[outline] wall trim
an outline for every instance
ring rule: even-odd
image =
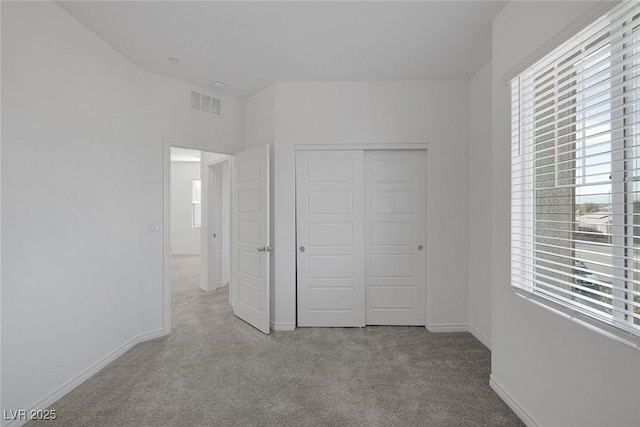
[[[169,254],[172,256],[199,256],[200,254],[200,252],[187,252],[173,251]]]
[[[432,333],[466,332],[471,334],[490,350],[491,350],[491,343],[489,339],[469,324],[438,324],[432,325],[425,326],[427,330]],[[292,331],[296,329],[296,325],[294,323],[284,322],[278,322],[270,321],[271,329],[275,331]]]
[[[278,322],[270,321],[270,326],[273,331],[293,331],[297,328],[296,327],[295,323],[285,322]]]
[[[206,292],[210,292],[223,288],[223,287],[228,285],[229,281],[225,281],[217,284],[211,285],[200,283],[198,288]]]
[[[492,375],[490,375],[490,380],[489,385],[498,395],[516,414],[528,427],[538,427],[543,426],[531,414],[526,411],[517,399]]]
[[[28,408],[24,408],[28,413],[32,410],[43,410],[47,408],[90,378],[136,345],[143,342],[162,337],[166,335],[163,329],[156,330],[140,334],[132,338],[91,365],[79,374],[45,396],[32,404]],[[13,420],[3,426],[6,427],[17,427],[25,424],[30,420]]]
[[[486,336],[479,332],[476,328],[469,324],[463,324],[452,323],[450,324],[435,324],[427,325],[426,328],[429,332],[434,333],[442,333],[465,332],[469,333],[475,338],[483,344],[487,349],[491,351],[491,342]]]
[[[350,150],[425,150],[429,148],[429,143],[399,143],[395,144],[391,143],[356,143],[352,144],[294,144],[294,150],[301,151]]]
[[[483,334],[480,331],[470,324],[468,326],[468,332],[472,334],[473,336],[490,350],[491,350],[491,341]]]
[[[470,332],[468,324],[464,323],[447,323],[443,324],[430,324],[425,326],[427,330],[432,333],[440,333],[463,332]]]

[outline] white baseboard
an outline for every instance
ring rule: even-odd
[[[275,331],[294,331],[296,327],[294,323],[290,323],[282,322],[278,323],[271,321],[270,324],[271,329]]]
[[[170,254],[170,255],[183,256],[199,256],[200,254],[200,252],[173,252],[173,250]]]
[[[101,370],[136,345],[145,341],[161,337],[165,335],[163,329],[147,332],[134,337],[84,370],[78,375],[44,397],[38,400],[27,408],[24,408],[28,414],[32,410],[43,410],[47,408]],[[14,420],[2,425],[5,427],[18,427],[26,424],[29,420]]]
[[[213,285],[209,285],[201,283],[199,284],[199,288],[205,292],[209,292],[214,291],[223,287],[227,285],[229,283],[227,282],[220,282],[220,283]]]
[[[528,427],[537,427],[542,426],[533,416],[529,414],[517,400],[498,382],[492,374],[490,377],[490,386],[498,395],[516,414]]]
[[[435,324],[427,325],[426,328],[429,332],[434,333],[467,332],[471,334],[486,347],[491,351],[491,341],[484,335],[471,325],[462,323],[463,324]]]
[[[469,323],[468,328],[468,332],[472,334],[473,336],[490,350],[491,350],[491,341],[483,334],[471,325]]]
[[[435,333],[439,333],[462,332],[469,332],[468,324],[464,323],[456,324],[434,324],[426,325],[426,329],[430,332]]]

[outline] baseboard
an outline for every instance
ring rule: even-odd
[[[136,337],[137,342],[133,345],[147,341],[162,337],[166,335],[163,330],[164,329],[156,329],[158,330],[148,332],[141,334]]]
[[[209,285],[201,283],[199,284],[199,288],[205,292],[209,292],[214,291],[223,287],[227,285],[229,283],[227,282],[220,282],[220,283],[213,285]]]
[[[136,345],[145,341],[161,337],[165,335],[163,329],[147,332],[134,337],[107,355],[102,358],[54,391],[32,404],[28,408],[24,408],[28,414],[33,410],[43,410],[47,408],[101,370]],[[13,420],[2,426],[4,427],[18,427],[26,424],[29,420]]]
[[[528,427],[538,427],[542,425],[530,414],[529,414],[517,400],[498,382],[492,374],[490,377],[490,386],[498,395]]]
[[[491,341],[483,334],[471,325],[469,323],[468,328],[468,332],[472,334],[473,336],[490,350],[491,350]]]
[[[426,326],[426,328],[429,332],[436,333],[464,332],[469,332],[468,324],[464,323],[456,324],[431,324]]]
[[[277,323],[271,320],[270,325],[271,329],[275,331],[294,331],[296,327],[295,323],[291,323],[283,322]]]
[[[429,332],[434,333],[467,332],[471,334],[486,347],[491,351],[491,341],[470,324],[433,324],[431,325],[427,325],[426,328]]]
[[[199,256],[200,254],[200,252],[173,252],[173,250],[170,254],[170,255],[174,256]]]

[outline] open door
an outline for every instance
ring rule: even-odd
[[[270,331],[270,235],[269,231],[270,193],[270,148],[268,144],[235,154],[233,159],[232,200],[233,235],[232,246],[232,289],[234,314],[267,335]]]

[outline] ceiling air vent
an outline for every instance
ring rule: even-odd
[[[191,108],[216,115],[221,117],[221,99],[208,95],[198,92],[191,90],[190,104]]]

